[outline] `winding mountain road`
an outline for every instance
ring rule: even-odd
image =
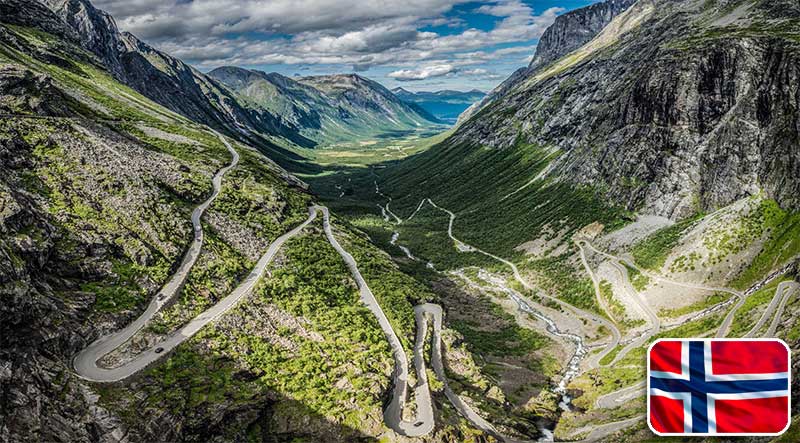
[[[592,280],[598,302],[606,310],[600,292],[598,279],[588,263],[583,245],[606,257],[620,274],[626,290],[648,318],[651,327],[646,332],[629,343],[615,357],[609,365],[614,365],[631,350],[646,344],[649,339],[661,330],[661,320],[652,308],[632,286],[627,265],[656,280],[683,287],[724,292],[734,295],[739,300],[728,314],[717,332],[718,336],[725,336],[736,313],[752,290],[745,293],[726,288],[675,282],[643,270],[628,260],[598,250],[587,240],[577,240],[581,260]],[[432,315],[434,320],[434,332],[431,361],[438,378],[444,382],[446,395],[459,411],[479,428],[504,440],[512,441],[497,434],[494,428],[460,400],[449,388],[441,361],[440,340],[438,336],[441,326],[441,307],[433,304],[415,306],[417,329],[415,349],[415,361],[418,374],[425,374],[423,351],[427,328],[426,315]],[[429,197],[422,200],[407,220],[411,220],[426,202],[435,208],[449,214],[448,235],[460,252],[477,252],[499,261],[511,269],[515,279],[526,289],[535,290],[525,281],[514,263],[463,242],[453,235],[453,227],[456,216],[453,212],[434,203]],[[621,333],[612,322],[576,307],[546,294],[541,295],[579,316],[591,319],[604,325],[611,331],[612,339],[600,353],[594,355],[587,363],[588,370],[600,367],[599,361],[620,344]],[[773,335],[785,306],[792,293],[800,287],[796,282],[783,282],[779,286],[772,301],[752,332],[761,328],[776,308],[776,313],[767,335]],[[614,409],[644,394],[644,381],[598,397],[594,406],[601,409]],[[596,441],[644,420],[642,415],[589,428],[589,433],[583,441]],[[521,308],[526,304],[519,293],[514,296]],[[421,375],[419,383],[427,385],[427,375]],[[380,192],[376,181],[376,193],[392,200]],[[403,221],[391,212],[398,224]],[[392,245],[396,242],[398,234],[392,236]],[[728,305],[724,301],[717,306]]]
[[[737,310],[742,306],[748,294],[725,287],[717,287],[698,284],[679,282],[668,279],[658,274],[653,273],[639,267],[631,261],[622,257],[618,257],[595,248],[590,242],[586,241],[585,245],[596,253],[601,255],[613,262],[623,263],[640,272],[644,275],[654,280],[659,281],[676,286],[718,292],[724,292],[733,295],[738,299],[735,305],[728,313],[718,329],[716,336],[721,338],[726,336]]]
[[[635,301],[647,316],[651,327],[648,332],[643,334],[638,338],[624,347],[615,357],[610,364],[613,366],[632,350],[639,347],[646,345],[648,340],[659,332],[661,327],[661,320],[651,307],[633,287],[631,283],[627,268],[616,261],[610,261],[611,264],[620,274],[626,290],[631,298]]]
[[[513,440],[500,435],[492,425],[478,414],[467,404],[450,388],[443,364],[441,348],[442,310],[441,305],[426,303],[414,307],[417,330],[415,346],[415,361],[418,374],[425,374],[425,365],[423,353],[427,335],[428,322],[426,317],[431,315],[433,322],[433,328],[431,352],[431,362],[434,372],[439,380],[443,383],[445,395],[462,416],[466,418],[480,429],[505,441],[513,441]],[[422,376],[418,375],[421,382],[427,384],[427,375]]]
[[[433,319],[433,328],[431,352],[431,364],[438,379],[443,383],[445,395],[458,412],[477,427],[503,441],[515,443],[519,441],[501,434],[487,421],[466,403],[450,388],[442,359],[441,344],[441,336],[443,311],[440,305],[428,303],[415,306],[416,335],[414,349],[414,358],[415,370],[418,382],[415,391],[415,400],[417,404],[417,419],[410,421],[402,421],[402,414],[407,387],[408,363],[401,344],[383,312],[359,272],[355,260],[338,244],[331,231],[326,209],[325,212],[325,230],[330,242],[345,260],[359,286],[363,301],[376,316],[389,341],[395,356],[395,388],[391,401],[384,414],[386,424],[400,434],[408,436],[422,436],[432,431],[434,426],[433,409],[424,356],[424,348],[427,340],[428,316]],[[407,220],[412,219],[424,204],[423,200]],[[376,193],[391,201],[391,198],[381,193],[376,181]],[[390,242],[394,245],[399,235],[396,231]],[[402,247],[408,257],[413,258],[409,250]],[[403,220],[392,213],[399,225]]]
[[[408,388],[408,359],[400,341],[380,305],[361,274],[354,258],[337,241],[332,231],[328,208],[321,206],[313,207],[323,213],[323,227],[329,242],[344,260],[357,284],[362,301],[377,319],[381,328],[386,336],[392,350],[395,362],[394,378],[394,388],[391,400],[384,412],[384,419],[387,426],[404,436],[415,437],[424,435],[432,431],[435,424],[431,396],[424,368],[424,360],[415,358],[415,366],[419,382],[414,390],[416,406],[416,419],[409,421],[403,420],[403,414]],[[418,341],[420,326],[418,325]]]
[[[178,269],[151,301],[146,310],[133,322],[118,332],[99,338],[76,355],[73,360],[73,365],[79,376],[92,381],[115,381],[125,378],[141,369],[157,359],[159,355],[149,356],[145,353],[130,363],[121,367],[113,369],[104,369],[97,366],[98,360],[123,344],[152,319],[155,314],[165,305],[170,302],[183,286],[201,251],[204,239],[201,221],[202,215],[220,193],[223,175],[237,165],[239,160],[239,154],[219,132],[213,131],[225,145],[232,157],[231,163],[218,171],[212,178],[212,184],[213,190],[211,196],[194,209],[191,215],[191,222],[193,226],[193,240],[186,252]]]
[[[589,431],[586,437],[579,442],[596,442],[615,433],[628,428],[645,419],[645,415],[640,415],[628,419],[599,425],[593,425],[583,429],[577,430],[572,434],[580,433],[580,431]]]
[[[448,226],[448,235],[455,243],[458,249],[462,251],[476,252],[494,259],[508,266],[512,271],[514,279],[527,289],[535,292],[536,288],[525,280],[514,263],[508,260],[465,243],[458,239],[453,234],[453,225],[456,217],[454,213],[451,211],[436,205],[429,197],[427,201],[435,208],[448,214],[450,218]],[[618,345],[621,338],[619,331],[613,323],[606,319],[595,314],[572,305],[560,299],[545,293],[538,294],[544,298],[559,304],[562,308],[580,317],[586,318],[603,325],[612,333],[612,340],[607,344],[597,360],[612,350]]]
[[[96,363],[99,358],[115,349],[118,345],[114,346],[119,340],[114,335],[101,338],[76,356],[73,363],[78,375],[90,381],[103,382],[110,382],[122,380],[145,368],[167,354],[176,347],[197,333],[201,328],[217,319],[237,304],[241,299],[249,294],[264,273],[266,266],[271,262],[278,251],[287,240],[296,235],[316,218],[316,211],[311,211],[308,219],[290,231],[277,238],[268,248],[248,275],[231,293],[207,310],[197,316],[184,326],[171,334],[151,348],[141,353],[134,359],[122,366],[110,369],[98,367]],[[113,341],[105,339],[109,337],[114,337]]]
[[[784,289],[784,296],[772,321],[768,330],[765,335],[767,337],[774,337],[778,326],[780,323],[781,318],[787,302],[793,293],[797,293],[800,292],[800,285],[796,282],[790,282],[793,287]]]
[[[772,315],[775,313],[772,321],[764,336],[769,337],[774,336],[782,314],[786,304],[793,292],[800,288],[800,284],[792,281],[785,281],[778,284],[775,294],[755,325],[744,337],[754,337]]]

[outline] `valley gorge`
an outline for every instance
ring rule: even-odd
[[[411,91],[416,72],[404,65],[395,88],[372,79],[380,71],[283,73],[229,64],[200,69],[126,31],[121,21],[84,0],[0,0],[0,442],[393,442],[650,441],[657,438],[647,421],[647,357],[651,343],[664,338],[781,338],[794,353],[800,346],[800,8],[790,0],[606,0],[559,12],[526,51],[527,62],[493,87]],[[745,441],[780,442],[797,440],[798,401],[791,401],[792,426],[782,435],[748,437]],[[458,66],[435,80],[445,82],[467,70]]]

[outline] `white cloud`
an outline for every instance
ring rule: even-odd
[[[393,78],[399,81],[409,81],[424,80],[430,78],[439,77],[450,74],[455,72],[456,70],[451,64],[443,64],[441,65],[433,65],[414,70],[400,70],[389,73],[387,77]]]
[[[520,54],[531,56],[534,50],[531,44],[491,50],[485,48],[503,44],[531,42],[541,35],[564,8],[551,8],[537,13],[521,0],[496,0],[472,10],[499,18],[491,30],[468,28],[461,17],[448,13],[454,6],[467,0],[224,0],[95,0],[96,5],[114,14],[120,28],[131,32],[154,45],[201,68],[211,68],[222,65],[258,66],[275,64],[330,65],[348,65],[361,72],[380,65],[394,69],[388,78],[405,81],[459,74],[475,76],[465,66],[483,69],[482,78],[492,78],[491,66],[479,66],[501,60],[516,64]],[[443,34],[420,30],[426,26],[447,26],[457,32]]]

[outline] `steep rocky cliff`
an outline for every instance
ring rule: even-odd
[[[628,208],[678,219],[699,211],[718,208],[744,196],[763,193],[785,207],[800,208],[800,158],[798,129],[800,125],[800,31],[796,4],[768,2],[703,2],[686,0],[665,2],[641,1],[616,18],[597,37],[579,49],[541,69],[528,72],[498,98],[462,126],[449,143],[508,149],[521,140],[558,153],[542,179],[588,184],[602,188],[605,195]]]
[[[567,12],[557,17],[553,24],[547,28],[538,41],[534,55],[529,66],[520,68],[486,95],[482,100],[469,107],[458,119],[458,123],[462,123],[495,99],[503,95],[516,85],[517,81],[531,74],[531,72],[544,67],[550,63],[577,49],[594,38],[612,19],[623,12],[637,0],[608,0]]]
[[[544,66],[582,46],[596,36],[615,17],[632,5],[637,0],[607,0],[582,8],[571,11],[557,17],[553,24],[542,34],[537,45],[535,54],[528,68],[533,69]]]
[[[275,154],[276,160],[287,165],[291,165],[290,159],[269,141],[268,137],[277,137],[301,146],[313,146],[315,142],[300,135],[297,127],[285,123],[279,116],[261,109],[254,109],[243,106],[232,92],[219,83],[180,60],[156,49],[129,33],[119,31],[113,18],[103,11],[96,8],[87,0],[40,0],[77,33],[81,46],[97,57],[116,79],[152,100],[199,123],[210,125],[232,136],[242,138],[261,147],[269,154]],[[31,2],[25,2],[23,9],[35,8]],[[243,134],[242,127],[249,131]]]

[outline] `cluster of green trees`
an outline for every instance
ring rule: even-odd
[[[210,325],[174,352],[164,363],[147,370],[142,385],[149,405],[185,417],[204,416],[194,411],[207,411],[224,404],[233,407],[278,399],[271,407],[280,408],[284,414],[297,414],[297,418],[320,417],[351,429],[363,429],[366,417],[380,417],[383,395],[387,392],[394,363],[388,344],[373,314],[361,303],[355,283],[341,258],[327,241],[321,228],[321,222],[317,221],[299,236],[287,242],[269,269],[271,275],[262,281],[247,300],[226,315],[236,318],[233,322]],[[293,322],[284,325],[281,319],[260,313],[269,305],[276,307],[295,318]],[[125,387],[116,387],[105,394],[104,401],[121,407],[119,398],[124,398]],[[217,239],[212,239],[211,247],[216,248]],[[127,410],[128,415],[144,412]]]
[[[270,278],[265,279],[256,291],[256,296],[298,317],[308,319],[309,327],[322,336],[321,341],[295,335],[285,329],[281,331],[296,345],[296,349],[285,349],[261,337],[240,335],[226,341],[217,339],[219,345],[227,354],[237,356],[260,374],[259,381],[269,388],[302,402],[315,412],[342,423],[355,424],[366,414],[379,409],[392,367],[391,355],[385,337],[372,313],[361,304],[357,288],[341,258],[326,240],[317,221],[307,234],[291,239],[284,247],[280,265],[272,266]]]
[[[523,268],[533,270],[538,279],[537,283],[544,289],[566,302],[578,307],[598,313],[602,313],[596,301],[593,284],[588,276],[576,268],[571,262],[574,253],[572,247],[570,250],[560,255],[524,262]]]
[[[415,336],[415,326],[413,306],[422,302],[433,301],[436,297],[428,286],[424,285],[412,277],[402,272],[386,253],[373,246],[367,238],[350,230],[336,230],[337,237],[342,246],[356,259],[360,271],[407,350],[410,349]],[[340,224],[341,220],[336,219],[333,225]]]
[[[210,225],[203,223],[204,240],[203,247],[197,261],[190,271],[177,303],[161,311],[147,327],[155,333],[166,333],[174,330],[210,307],[230,292],[249,271],[253,267],[254,263],[220,238],[218,234]]]
[[[685,231],[694,225],[696,221],[702,218],[703,214],[698,214],[657,231],[639,242],[631,249],[631,253],[638,265],[644,268],[654,270],[659,270],[663,267],[667,257],[671,251],[677,244]]]
[[[221,192],[212,205],[213,209],[246,226],[253,228],[255,234],[270,241],[297,225],[308,217],[309,195],[292,189],[282,180],[268,173],[269,166],[247,148],[236,146],[240,156],[240,164],[226,175]]]
[[[650,283],[650,277],[640,272],[638,268],[629,265],[623,262],[622,264],[626,268],[632,285],[636,291],[644,291]]]

